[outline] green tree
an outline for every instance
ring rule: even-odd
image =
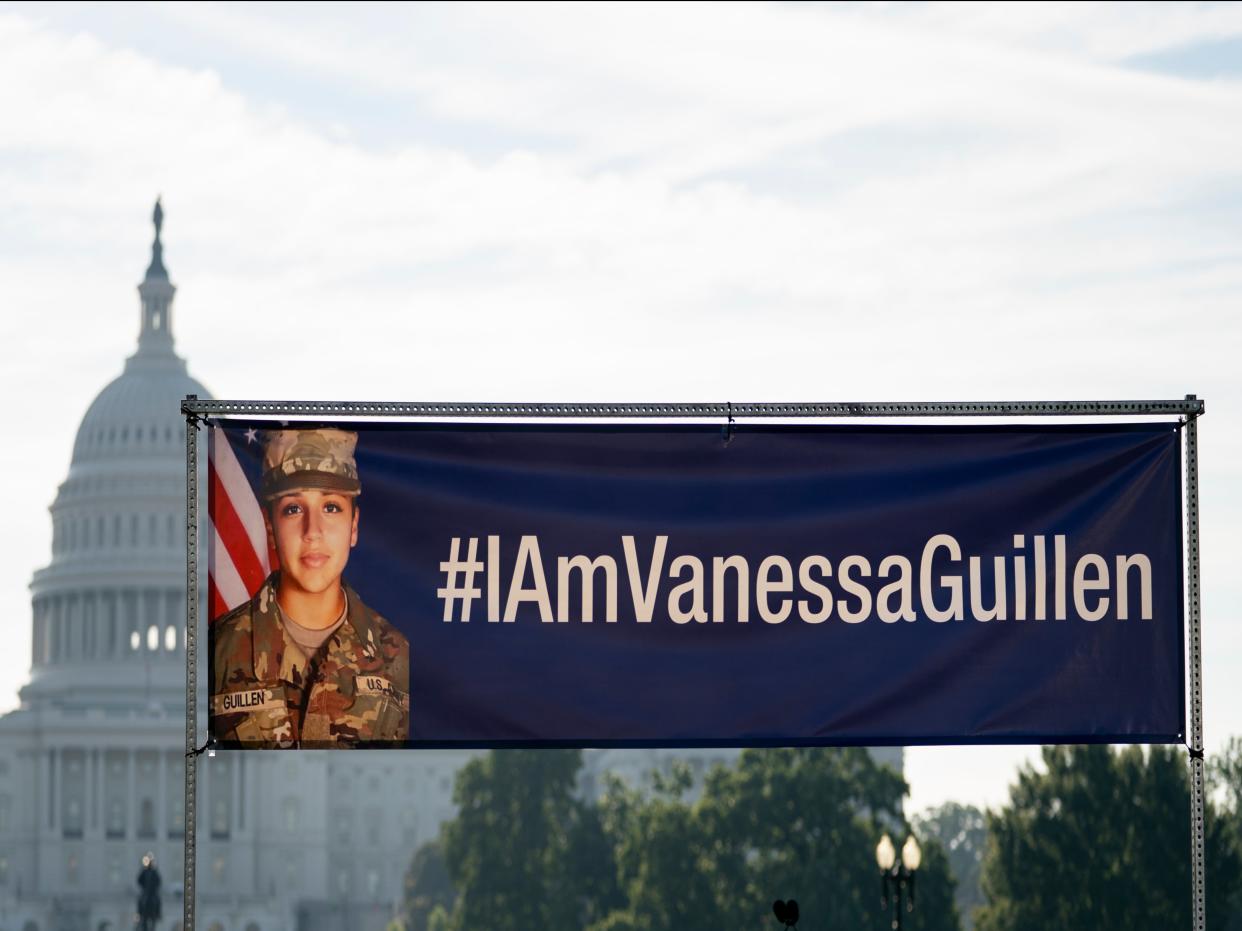
[[[1024,767],[1004,809],[988,816],[989,842],[983,865],[984,906],[976,913],[976,931],[1112,931],[1137,931],[1186,927],[1191,923],[1189,784],[1187,767],[1179,748],[1126,748],[1118,752],[1102,746],[1044,747],[1045,773]],[[1207,820],[1207,912],[1209,929],[1224,929],[1227,918],[1226,906],[1239,882],[1239,854],[1225,823],[1210,809]]]
[[[771,903],[777,899],[798,899],[805,928],[883,928],[888,922],[879,905],[880,879],[872,856],[883,829],[901,825],[901,800],[907,788],[895,771],[878,765],[864,749],[745,750],[734,767],[718,767],[708,774],[697,801],[685,799],[686,781],[675,779],[652,797],[613,787],[604,798],[604,823],[615,839],[617,868],[627,904],[598,923],[591,931],[718,931],[722,928],[772,926]],[[905,922],[910,931],[952,931],[958,927],[947,860],[935,841],[924,845],[924,861],[918,882],[918,906]]]
[[[1227,742],[1222,752],[1210,759],[1208,769],[1211,786],[1223,794],[1225,807],[1234,816],[1242,815],[1242,737],[1233,736]]]
[[[404,878],[403,931],[428,931],[431,913],[438,907],[451,910],[457,897],[439,841],[432,841],[420,847],[414,856]]]
[[[446,925],[448,931],[576,931],[597,918],[600,910],[618,904],[611,850],[595,812],[573,795],[582,760],[580,752],[565,750],[497,750],[469,762],[457,776],[454,793],[459,815],[442,829],[443,856],[458,896],[451,910],[444,908],[447,922],[434,911],[428,926]]]
[[[1223,798],[1223,818],[1227,821],[1238,849],[1242,851],[1242,738],[1235,736],[1229,739],[1222,752],[1211,759],[1208,771],[1213,790]],[[1228,931],[1242,931],[1242,883],[1227,907],[1229,916]]]
[[[734,766],[714,768],[695,794],[688,768],[677,767],[645,794],[612,779],[599,804],[584,802],[574,792],[581,760],[578,753],[546,750],[495,752],[471,762],[459,775],[454,793],[460,812],[442,831],[441,845],[450,883],[437,873],[435,848],[423,850],[410,871],[408,918],[412,931],[580,931],[703,931],[772,925],[771,903],[778,898],[799,900],[805,928],[887,929],[888,915],[879,907],[880,879],[873,860],[875,843],[885,829],[904,839],[901,803],[906,787],[900,776],[860,749],[824,750],[746,750]],[[918,906],[904,921],[909,931],[958,931],[947,856],[935,839],[926,839],[918,883]]]
[[[956,883],[955,903],[964,927],[968,929],[973,928],[973,912],[983,901],[981,882],[981,866],[987,834],[987,824],[985,812],[974,806],[948,802],[938,807],[929,809],[912,820],[920,837],[934,838],[943,847]]]

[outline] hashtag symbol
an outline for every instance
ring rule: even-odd
[[[483,563],[476,561],[478,538],[469,538],[467,556],[465,562],[460,559],[460,538],[454,537],[451,541],[449,559],[440,563],[440,571],[445,573],[445,587],[437,589],[438,597],[444,601],[444,622],[452,622],[454,603],[461,602],[461,622],[469,622],[472,602],[480,596],[480,589],[473,587],[475,574],[483,570]],[[459,572],[463,578],[462,585],[458,585]]]

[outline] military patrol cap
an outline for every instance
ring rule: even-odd
[[[349,495],[358,495],[361,490],[354,453],[357,441],[357,433],[333,428],[291,429],[268,431],[263,433],[264,457],[261,494],[265,501],[299,490],[332,491]]]

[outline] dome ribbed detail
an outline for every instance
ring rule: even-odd
[[[90,405],[79,427],[73,450],[72,464],[133,459],[147,464],[152,457],[163,458],[168,455],[183,462],[185,453],[183,437],[184,419],[180,412],[180,401],[188,394],[196,394],[201,398],[212,397],[203,385],[186,372],[184,361],[176,359],[177,366],[128,365],[126,371],[107,385]]]

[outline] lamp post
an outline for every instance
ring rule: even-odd
[[[890,835],[884,834],[877,846],[875,852],[877,864],[881,872],[882,884],[881,909],[887,909],[889,900],[893,902],[893,916],[891,927],[894,931],[901,930],[903,894],[908,886],[909,895],[905,911],[913,911],[915,895],[915,877],[921,862],[921,851],[914,835],[909,835],[902,847],[899,861]]]

